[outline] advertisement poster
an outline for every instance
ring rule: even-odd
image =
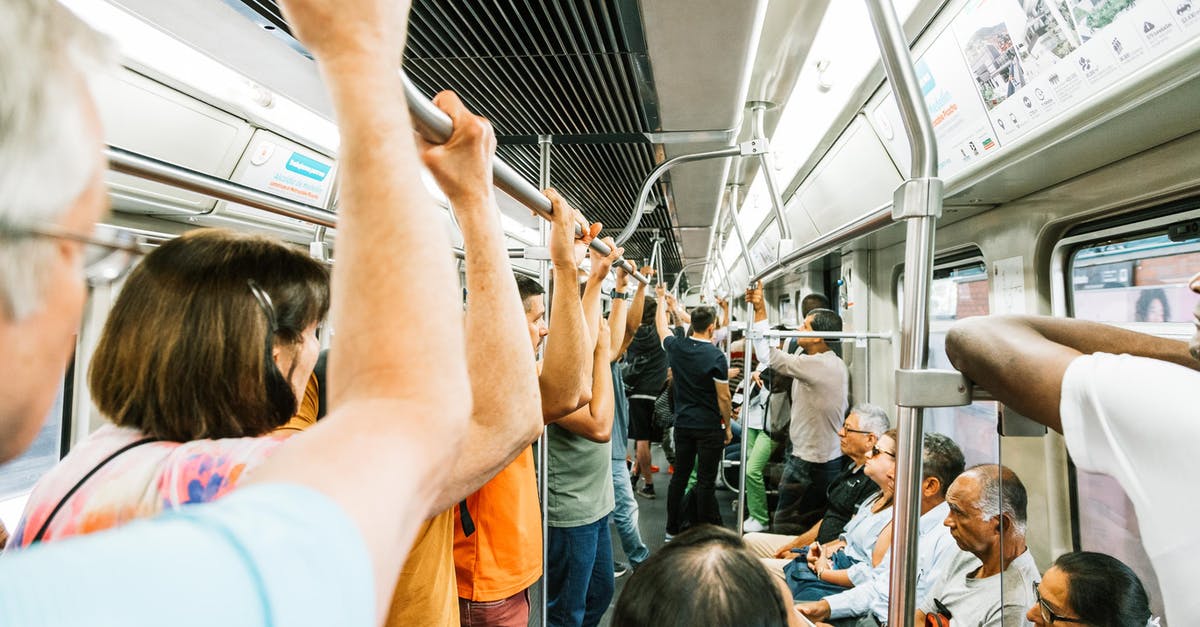
[[[1062,110],[1111,85],[1185,40],[1179,21],[1193,10],[1188,0],[1162,0],[978,0],[966,6],[951,26],[979,98],[987,109],[994,128],[1002,141],[1022,135]]]
[[[954,37],[946,32],[914,64],[938,142],[940,176],[946,177],[995,151],[999,146],[986,112],[976,96],[973,84],[963,71]],[[910,156],[900,116],[893,97],[889,96],[871,113],[871,122],[901,171],[908,172]]]
[[[1119,81],[1200,33],[1200,0],[974,0],[963,7],[950,26],[916,62],[917,72],[938,140],[940,174],[944,178],[998,152],[1001,147]],[[868,113],[868,118],[901,172],[907,172],[910,156],[899,113],[891,94]]]

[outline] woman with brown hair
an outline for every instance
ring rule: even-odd
[[[155,249],[132,271],[110,313],[89,370],[89,386],[97,409],[110,421],[77,446],[36,485],[11,545],[16,547],[98,531],[187,504],[212,501],[230,490],[286,437],[281,435],[264,437],[289,421],[297,411],[319,353],[317,329],[329,310],[328,271],[299,250],[272,239],[213,229],[190,232]]]

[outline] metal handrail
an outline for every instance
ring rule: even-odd
[[[768,330],[763,333],[764,337],[773,339],[792,338],[846,339],[883,340],[891,342],[894,338],[894,334],[889,332],[830,332],[808,331],[788,331]]]
[[[942,201],[940,181],[935,180],[938,172],[936,138],[905,35],[891,0],[867,0],[867,6],[874,28],[886,74],[892,87],[912,153],[910,177],[897,193],[893,202],[893,217],[906,221],[905,266],[906,283],[903,298],[903,319],[900,330],[899,371],[924,370],[927,366],[930,297],[936,223]],[[923,410],[918,407],[900,407],[897,412],[898,435],[888,607],[889,625],[908,625],[914,615],[917,577],[919,517],[921,513],[921,470],[923,445]],[[926,195],[908,195],[909,184],[932,183]]]
[[[773,158],[770,149],[758,154],[760,165],[761,175],[763,176],[776,218],[781,240],[791,240],[792,236],[790,224],[786,217],[781,194],[775,175]],[[756,139],[766,139],[764,118],[768,103],[757,102],[752,104],[752,136]]]
[[[680,281],[687,269],[699,266],[706,266],[708,262],[707,260],[701,260],[697,261],[694,261],[683,266],[677,275],[676,275],[670,290],[672,294],[677,294]]]
[[[642,186],[637,203],[634,210],[624,228],[614,241],[619,245],[623,245],[634,233],[640,224],[644,214],[644,209],[651,190],[660,177],[676,165],[696,161],[741,155],[741,149],[738,145],[727,148],[711,151],[681,155],[663,162],[648,175]]]
[[[413,118],[414,125],[423,138],[430,142],[443,143],[449,138],[453,130],[453,124],[449,117],[421,93],[405,74],[400,72],[408,106]],[[549,221],[553,208],[548,198],[501,159],[493,158],[493,178],[496,186],[533,211]],[[629,275],[641,282],[648,284],[648,279],[640,274],[634,265],[622,257],[616,262],[624,266]],[[601,255],[608,255],[612,251],[600,239],[593,239],[590,244],[591,248]],[[582,235],[581,227],[576,225],[576,235]],[[624,240],[618,240],[619,245]]]
[[[827,253],[832,249],[879,230],[893,224],[891,204],[887,204],[851,221],[831,230],[787,254],[771,265],[761,270],[752,279],[752,284],[761,281],[766,284],[784,274],[788,268],[805,263]]]
[[[741,248],[743,252],[743,257],[750,276],[757,274],[754,263],[738,217],[738,193],[740,185],[734,184],[729,187],[728,201],[729,203],[729,215]]]

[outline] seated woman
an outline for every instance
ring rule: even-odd
[[[1034,588],[1038,602],[1030,608],[1025,617],[1035,625],[1042,626],[1061,623],[1094,627],[1125,627],[1158,626],[1158,618],[1152,618],[1147,594],[1141,582],[1129,567],[1111,556],[1092,552],[1075,552],[1061,555]]]
[[[211,501],[228,492],[271,453],[287,435],[266,436],[296,415],[320,349],[315,331],[329,309],[328,272],[303,252],[275,240],[215,229],[190,232],[155,249],[132,271],[114,305],[92,359],[88,384],[97,409],[110,422],[76,446],[34,489],[10,548],[99,531],[187,504]]]
[[[710,525],[698,525],[679,535],[641,564],[625,585],[614,611],[611,624],[615,627],[655,627],[666,625],[769,627],[796,626],[804,624],[798,613],[794,610],[785,590],[748,551],[737,534],[727,529]]]
[[[886,553],[891,541],[891,521],[894,490],[893,479],[897,430],[885,431],[865,462],[864,472],[881,490],[860,504],[857,512],[846,525],[844,532],[838,539],[823,545],[815,542],[801,552],[800,556],[784,567],[787,583],[795,601],[814,601],[869,581],[875,568]]]

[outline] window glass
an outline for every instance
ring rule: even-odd
[[[30,448],[17,458],[5,464],[0,464],[0,500],[8,499],[29,492],[40,477],[57,463],[60,457],[63,429],[64,395],[61,387],[44,425]]]
[[[952,323],[957,320],[989,314],[989,283],[985,265],[980,261],[970,261],[961,265],[935,270],[930,299],[929,367],[935,369],[953,369],[945,352],[945,338]],[[998,414],[996,402],[987,401],[959,407],[925,409],[924,415],[924,431],[944,434],[954,440],[963,451],[967,466],[983,463],[999,463],[999,454],[997,428]],[[897,302],[903,304],[903,277],[901,277]]]
[[[1173,242],[1164,234],[1082,248],[1075,252],[1071,261],[1071,288],[1074,318],[1113,323],[1145,322],[1156,323],[1172,322],[1190,323],[1199,296],[1188,289],[1188,281],[1200,265],[1200,242]]]
[[[1070,260],[1070,291],[1071,315],[1076,318],[1116,324],[1167,323],[1145,330],[1166,335],[1189,336],[1194,308],[1199,297],[1187,288],[1188,281],[1200,265],[1200,242],[1173,242],[1162,232],[1087,245],[1076,250]],[[1077,541],[1080,549],[1110,554],[1130,566],[1138,574],[1149,594],[1154,615],[1162,615],[1161,597],[1156,576],[1142,546],[1133,506],[1118,482],[1106,475],[1075,471],[1075,496],[1079,535]]]

